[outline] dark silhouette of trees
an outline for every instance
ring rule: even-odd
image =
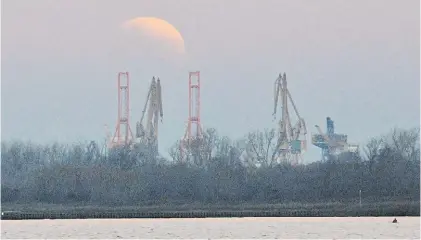
[[[276,163],[272,158],[275,131],[252,132],[243,139],[235,141],[219,136],[214,129],[207,129],[203,141],[192,143],[188,150],[190,158],[185,161],[181,159],[178,142],[170,151],[170,156],[174,159],[162,159],[151,157],[145,149],[131,149],[126,147],[110,150],[106,156],[95,143],[66,145],[56,143],[48,145],[18,142],[1,142],[1,203],[55,203],[66,204],[117,205],[190,204],[196,203],[207,204],[268,203],[285,203],[289,202],[316,203],[357,201],[360,189],[365,202],[396,200],[420,201],[420,163],[419,128],[406,130],[395,129],[385,136],[371,139],[359,154],[345,154],[325,162],[315,162],[294,167],[287,164]]]

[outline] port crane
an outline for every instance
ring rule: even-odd
[[[162,100],[160,79],[153,77],[149,88],[146,100],[140,121],[136,123],[136,143],[145,145],[151,147],[157,156],[158,150],[158,124],[159,120],[163,121],[163,111]],[[146,123],[144,126],[143,122],[146,115]]]
[[[294,165],[298,164],[301,159],[302,162],[302,154],[306,149],[306,137],[307,131],[305,121],[300,115],[289,91],[287,85],[286,73],[280,74],[275,81],[274,92],[274,110],[273,115],[275,120],[279,102],[279,104],[282,111],[280,119],[278,123],[277,139],[277,143],[272,156],[272,159],[280,162],[286,162]],[[293,108],[298,121],[293,126],[288,107],[288,102],[290,102]]]
[[[327,150],[328,153],[324,153],[325,157],[327,157],[327,154],[337,154],[341,151],[344,151],[346,148],[348,144],[345,142],[340,140],[336,140],[332,139],[327,135],[323,133],[319,125],[315,125],[315,126],[319,133],[327,144],[327,148],[326,146],[325,151]]]
[[[314,125],[319,133],[312,136],[312,144],[322,149],[322,159],[326,162],[332,155],[337,156],[343,153],[348,152],[357,152],[359,147],[358,145],[354,144],[349,144],[347,140],[347,135],[343,134],[339,134],[335,133],[334,126],[334,121],[329,117],[326,118],[327,129],[327,133],[323,133],[319,125]]]

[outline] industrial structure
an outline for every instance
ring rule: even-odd
[[[312,134],[312,144],[320,148],[322,152],[322,160],[325,161],[329,160],[333,156],[337,156],[343,153],[349,152],[353,153],[358,151],[359,146],[355,144],[348,144],[348,136],[344,134],[336,134],[334,128],[334,121],[330,117],[326,117],[326,124],[327,132],[323,133],[321,129],[318,125],[315,125],[318,131],[318,134]]]
[[[117,77],[118,91],[118,115],[114,135],[107,133],[106,148],[100,151],[106,153],[110,149],[123,146],[128,146],[139,154],[155,157],[159,156],[158,147],[158,122],[163,120],[163,110],[160,78],[153,77],[149,87],[141,117],[136,124],[135,138],[130,127],[130,80],[128,72],[119,72]],[[276,120],[278,107],[281,111],[275,137],[276,141],[272,155],[266,156],[271,162],[284,163],[295,165],[302,163],[302,155],[307,149],[306,137],[307,131],[305,122],[299,113],[287,85],[286,73],[280,74],[274,83],[274,110],[273,115]],[[205,139],[201,122],[201,103],[200,94],[201,86],[200,71],[189,72],[188,85],[189,89],[188,104],[188,117],[185,133],[180,142],[180,156],[182,160],[192,157],[195,162]],[[319,134],[312,134],[312,145],[321,148],[323,161],[340,154],[358,152],[358,145],[348,143],[347,135],[335,133],[333,120],[328,116],[326,120],[327,132],[323,133],[320,127],[315,125]],[[99,147],[91,143],[88,148],[94,158],[98,155]],[[246,146],[245,154],[247,158],[254,158],[252,153]],[[289,111],[289,104],[293,107],[293,112]]]
[[[189,72],[189,81],[188,85],[189,89],[189,109],[187,122],[187,126],[183,137],[180,143],[180,147],[181,157],[184,158],[189,153],[188,148],[195,142],[200,142],[203,138],[203,131],[201,123],[201,117],[200,112],[201,108],[200,103],[200,90],[201,86],[200,77],[200,71],[193,72]]]
[[[107,130],[107,149],[113,149],[117,147],[128,147],[142,154],[153,154],[155,157],[158,156],[158,126],[159,118],[162,123],[163,113],[161,87],[160,79],[153,77],[149,88],[146,100],[140,120],[136,124],[136,133],[134,138],[130,124],[130,81],[128,72],[120,72],[118,75],[118,113],[117,122],[114,135],[110,138]]]
[[[133,136],[129,121],[130,119],[129,111],[130,95],[129,96],[130,88],[130,80],[128,72],[119,72],[117,80],[118,88],[118,116],[114,135],[110,140],[107,147],[112,148],[118,146],[130,145],[133,139]]]
[[[153,77],[149,88],[145,104],[143,109],[141,118],[136,124],[136,144],[142,144],[153,150],[156,153],[158,153],[158,122],[163,119],[163,111],[162,100],[160,79]],[[144,119],[146,114],[146,120]],[[145,124],[142,123],[145,121]]]
[[[306,149],[306,136],[307,132],[305,122],[303,118],[300,115],[288,89],[286,75],[284,72],[282,76],[280,73],[275,82],[274,109],[273,115],[276,119],[276,115],[278,107],[278,101],[282,111],[277,132],[277,142],[272,157],[279,162],[289,163],[293,165],[296,165],[302,162],[302,154]],[[297,118],[296,124],[292,125],[291,115],[288,108],[288,102],[290,102]]]

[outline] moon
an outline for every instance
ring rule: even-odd
[[[147,49],[151,51],[151,47],[156,49],[156,51],[163,52],[172,52],[178,54],[185,54],[185,47],[184,40],[182,36],[178,30],[172,25],[165,20],[154,17],[138,17],[126,21],[122,24],[122,28],[128,33],[141,34],[136,37],[136,41],[140,41],[140,44],[144,44]]]

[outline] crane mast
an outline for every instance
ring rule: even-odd
[[[157,152],[158,148],[158,123],[159,119],[163,120],[163,112],[161,92],[161,88],[160,79],[155,80],[155,77],[153,77],[149,88],[147,98],[143,109],[142,114],[140,121],[136,125],[136,134],[137,142],[153,147]],[[143,122],[145,118],[146,114],[146,123],[144,126]]]
[[[299,160],[302,160],[301,154],[306,149],[306,136],[307,132],[305,122],[303,118],[302,119],[288,89],[287,84],[286,74],[284,73],[279,75],[275,81],[274,92],[274,110],[273,115],[275,119],[279,103],[282,110],[282,114],[278,123],[278,137],[276,146],[271,159],[277,160],[279,162],[287,162],[295,165],[299,163]],[[298,120],[293,127],[288,107],[288,102],[290,102],[298,119]]]

